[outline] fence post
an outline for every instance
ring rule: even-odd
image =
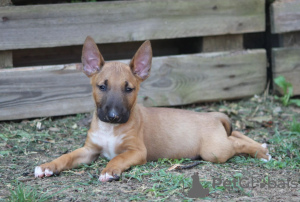
[[[12,55],[12,51],[0,51],[0,69],[3,68],[7,67],[11,67],[13,66]],[[11,0],[4,0],[0,1],[0,7],[2,7],[11,5]],[[0,20],[5,21],[5,17],[3,20],[3,18]]]

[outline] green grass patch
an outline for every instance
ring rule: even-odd
[[[297,121],[295,117],[293,117],[293,120],[290,125],[290,131],[295,133],[299,133],[300,135],[300,122]]]
[[[50,194],[46,192],[47,193],[42,193],[38,192],[36,188],[30,187],[23,184],[24,183],[17,182],[15,188],[10,190],[10,195],[8,199],[8,201],[15,202],[42,202],[50,200],[53,196],[55,194]]]
[[[283,91],[283,96],[280,97],[276,96],[275,95],[275,99],[280,100],[284,106],[286,106],[290,104],[294,104],[298,106],[300,106],[300,99],[291,99],[291,98],[293,95],[293,87],[291,83],[287,81],[286,81],[285,77],[281,76],[280,76],[276,78],[275,77],[274,81],[277,86]]]

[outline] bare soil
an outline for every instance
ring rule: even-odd
[[[150,162],[141,166],[134,166],[123,174],[121,180],[108,183],[102,183],[98,181],[99,174],[106,164],[107,160],[99,159],[91,165],[84,165],[79,168],[63,172],[57,176],[40,179],[35,179],[33,174],[35,166],[52,160],[63,154],[71,151],[82,146],[85,140],[91,114],[81,114],[72,116],[45,118],[7,122],[0,122],[0,157],[1,161],[0,170],[0,200],[9,200],[12,191],[16,191],[17,187],[21,185],[35,189],[39,197],[53,195],[47,200],[52,201],[135,201],[139,200],[148,201],[164,200],[169,201],[196,200],[229,201],[300,201],[300,168],[299,148],[300,144],[299,133],[290,133],[292,121],[300,122],[300,108],[292,106],[286,107],[275,101],[272,96],[256,96],[250,99],[228,102],[210,103],[185,107],[189,110],[202,112],[211,111],[218,111],[226,113],[231,117],[234,127],[259,142],[268,144],[273,160],[267,163],[248,157],[234,157],[224,164],[215,164],[207,162],[202,162],[195,167],[189,169],[166,171],[173,165],[177,163],[188,164],[193,163],[188,160],[161,160],[157,162]],[[204,198],[193,199],[188,197],[188,193],[192,186],[192,175],[197,171],[202,185],[209,189],[209,195]],[[243,187],[234,185],[237,180],[242,180]],[[214,186],[217,182],[219,186]]]

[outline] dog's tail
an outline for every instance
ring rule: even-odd
[[[230,136],[232,132],[232,125],[230,120],[228,116],[222,113],[216,112],[211,112],[213,116],[219,119],[224,127],[228,136]]]

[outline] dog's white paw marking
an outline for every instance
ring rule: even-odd
[[[35,175],[36,179],[38,177],[43,177],[45,173],[43,172],[40,166],[36,166],[38,167],[35,167]]]
[[[103,174],[100,175],[99,180],[103,182],[107,182],[108,181],[112,178],[114,177],[112,176],[107,173],[104,174],[102,175]]]
[[[272,158],[272,156],[268,153],[267,152],[268,160],[269,162]]]
[[[46,169],[45,172],[45,176],[49,176],[53,175],[53,171],[51,171],[48,169]]]
[[[272,158],[272,157],[269,153],[265,154],[268,156],[268,160],[263,158],[259,159],[262,161],[267,162],[271,160]],[[267,145],[268,144],[264,143],[261,145],[263,148],[267,148]]]
[[[263,158],[260,158],[260,160],[264,162],[268,162],[269,161]]]
[[[261,146],[264,148],[267,148],[267,144],[265,143],[264,142]]]

